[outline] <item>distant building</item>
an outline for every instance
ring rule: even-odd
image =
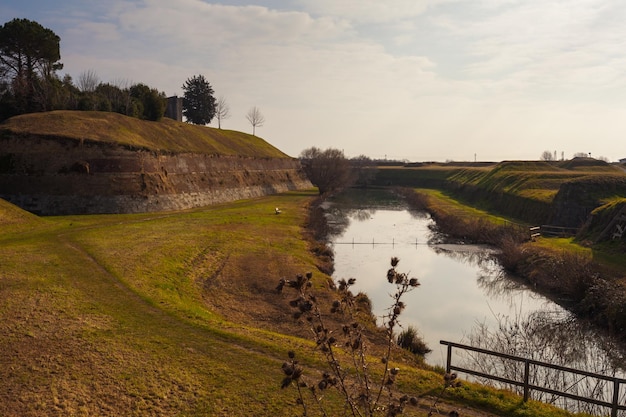
[[[183,98],[177,96],[167,97],[167,104],[165,113],[165,117],[173,119],[177,121],[182,122],[183,108]]]
[[[623,158],[618,161],[622,164],[626,164],[626,158]]]

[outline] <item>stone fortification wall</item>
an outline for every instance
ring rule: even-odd
[[[23,137],[19,138],[0,138],[0,197],[29,211],[44,215],[115,213],[134,213],[185,209],[311,187],[297,160],[288,158],[260,159],[187,153],[183,154],[171,154],[139,149],[131,149],[115,145],[58,138]]]

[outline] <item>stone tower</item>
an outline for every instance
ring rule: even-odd
[[[165,117],[173,119],[177,121],[182,122],[183,103],[183,98],[177,96],[167,97],[167,105],[165,113]]]

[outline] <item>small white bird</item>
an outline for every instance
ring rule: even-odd
[[[281,210],[280,209],[276,207],[275,210],[275,214],[280,214],[281,212]]]

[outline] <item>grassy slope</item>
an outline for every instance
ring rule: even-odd
[[[33,227],[29,233],[12,233],[12,227],[4,228],[0,238],[1,278],[0,313],[3,319],[0,329],[0,372],[4,387],[0,396],[0,415],[72,414],[171,415],[182,412],[194,415],[279,415],[287,399],[285,394],[276,389],[280,380],[280,357],[285,357],[289,338],[244,326],[241,322],[227,320],[206,307],[200,277],[214,276],[217,269],[228,269],[245,244],[246,252],[265,254],[266,246],[275,244],[274,259],[266,260],[268,288],[274,287],[285,256],[293,269],[307,263],[284,253],[284,245],[303,246],[293,233],[292,217],[272,215],[273,206],[280,206],[292,216],[302,216],[302,197],[288,199],[276,197],[259,202],[251,202],[176,215],[67,217],[47,219],[45,228]],[[251,222],[257,231],[249,232]]]
[[[563,182],[584,178],[594,177],[613,176],[621,177],[626,175],[623,170],[613,165],[609,165],[601,161],[577,158],[569,161],[551,163],[539,161],[507,161],[487,167],[482,166],[478,167],[458,166],[453,164],[431,165],[414,168],[381,168],[381,177],[393,183],[406,183],[413,179],[444,181],[459,184],[468,184],[486,190],[505,193],[542,202],[551,202],[558,191]]]
[[[310,343],[290,335],[299,333],[286,307],[290,297],[272,292],[279,277],[314,269],[315,261],[302,237],[301,228],[312,193],[291,193],[182,212],[134,215],[73,216],[41,219],[19,211],[7,204],[0,204],[0,218],[13,220],[5,223],[0,236],[0,375],[0,415],[142,415],[281,416],[294,415],[294,391],[278,389],[283,373],[279,370],[288,349],[296,349],[305,363],[317,364]],[[557,416],[567,414],[533,403],[522,405],[515,396],[467,384],[452,393],[455,398],[500,410],[499,415]],[[441,376],[403,364],[403,389],[415,395],[439,389]],[[426,416],[424,409],[414,409],[405,415]],[[473,412],[461,404],[465,416],[489,415]],[[281,207],[282,215],[273,215],[274,207]],[[326,277],[316,272],[319,286]]]
[[[288,156],[259,137],[236,131],[219,129],[182,123],[166,118],[158,122],[145,121],[108,112],[52,111],[54,112],[26,114],[9,119],[0,125],[0,129],[19,134],[29,134],[64,137],[76,140],[86,140],[116,143],[136,148],[143,148],[171,152],[189,152],[222,155],[236,155],[248,157],[271,158],[284,158]]]
[[[580,159],[555,163],[536,161],[513,161],[500,163],[488,172],[477,173],[475,169],[468,169],[452,175],[447,179],[455,182],[475,185],[483,189],[506,193],[544,202],[551,202],[558,191],[563,182],[589,177],[612,175],[624,175],[623,171],[602,161]]]
[[[41,225],[44,221],[35,215],[25,211],[18,207],[4,200],[0,199],[0,227],[3,228],[11,226],[14,227],[21,227],[32,228]]]
[[[448,164],[431,164],[418,167],[379,167],[376,182],[381,185],[391,184],[410,187],[438,189],[451,194],[469,204],[478,208],[496,212],[520,222],[543,224],[549,221],[551,214],[566,207],[563,199],[571,200],[572,207],[597,207],[616,198],[625,198],[626,172],[618,166],[588,158],[578,158],[568,161],[553,162],[533,161],[506,161],[488,166],[475,166]]]

